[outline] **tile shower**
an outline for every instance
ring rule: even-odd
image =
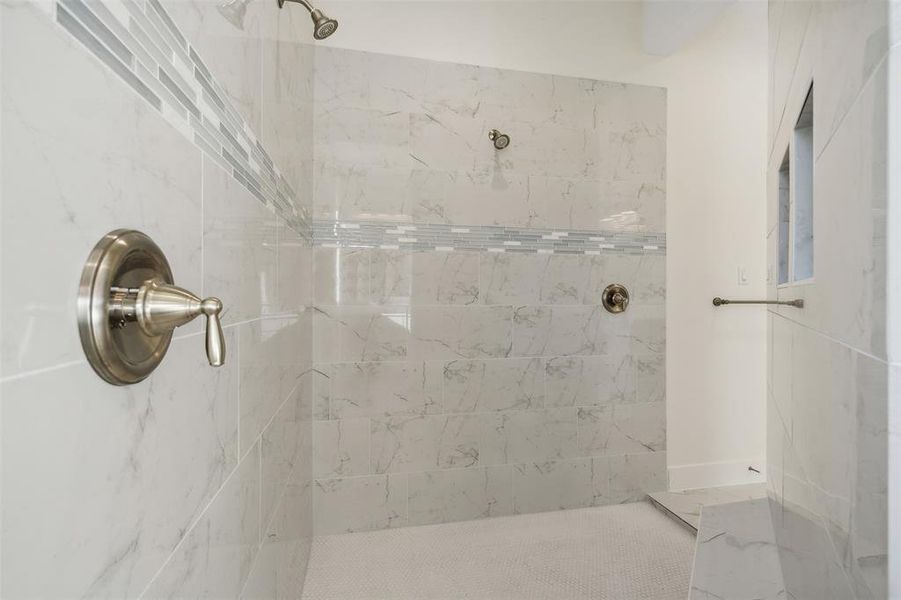
[[[665,93],[664,89],[412,59],[346,50],[317,48],[315,69],[314,166],[314,528],[319,535],[636,501],[666,487],[665,366]],[[611,283],[623,283],[632,294],[628,311],[610,314],[601,305],[602,291]],[[498,152],[487,138],[492,127],[511,135],[512,145]]]

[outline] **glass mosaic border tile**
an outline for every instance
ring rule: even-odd
[[[112,10],[100,1],[58,0],[55,5],[57,22],[174,126],[228,172],[261,202],[286,220],[290,227],[305,237],[310,236],[310,220],[306,210],[297,200],[297,196],[243,117],[228,100],[225,92],[158,0],[124,0],[120,5],[124,10]]]
[[[666,254],[666,234],[655,232],[609,232],[491,226],[464,226],[441,224],[420,224],[362,221],[352,222],[315,220],[313,224],[313,244],[322,247],[334,247],[455,251],[596,254],[607,253]]]

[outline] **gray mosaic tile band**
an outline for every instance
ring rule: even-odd
[[[371,248],[420,250],[591,254],[612,253],[635,254],[666,254],[666,233],[637,233],[525,228],[494,226],[457,226],[442,224],[413,224],[407,223],[313,221],[313,240],[315,245],[325,247]]]
[[[56,4],[56,21],[180,131],[226,170],[262,203],[284,218],[292,228],[305,237],[310,236],[310,217],[297,200],[296,193],[287,182],[240,113],[226,100],[227,96],[197,53],[162,6],[157,0],[126,0],[122,4],[126,10],[113,13],[103,2],[76,0],[58,0]]]

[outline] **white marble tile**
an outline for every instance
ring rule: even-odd
[[[421,415],[436,412],[441,403],[442,377],[441,363],[419,362],[367,362],[363,363],[338,363],[331,365],[330,373],[331,381],[329,395],[330,418],[337,419],[384,416]]]
[[[304,478],[304,470],[309,480],[309,456],[313,437],[312,424],[309,415],[303,413],[302,389],[299,385],[274,415],[262,433],[260,441],[261,467],[261,517],[263,526],[267,525],[272,518],[278,502],[288,485]]]
[[[410,342],[410,355],[423,359],[488,358],[499,358],[509,356],[511,347],[510,306],[434,307],[415,307],[411,308],[412,326],[412,338]]]
[[[414,113],[409,115],[409,160],[431,170],[448,171],[474,171],[492,166],[495,158],[495,152],[487,137],[490,128],[483,119],[446,113],[436,115],[425,113]]]
[[[84,363],[3,383],[4,500],[2,509],[4,557],[3,593],[15,598],[36,595],[51,597],[137,597],[237,464],[237,360],[229,360],[220,370],[208,367],[201,335],[175,340],[162,364],[145,382],[123,388],[106,384]],[[235,348],[234,329],[228,329],[226,346]]]
[[[581,455],[592,456],[631,454],[662,451],[666,449],[666,405],[660,401],[651,403],[620,404],[591,408],[580,408],[577,415],[578,435],[578,450]]]
[[[371,425],[369,418],[353,418],[337,420],[318,421],[313,424],[313,446],[314,450],[313,465],[313,475],[317,478],[343,477],[369,474],[370,461],[369,446]]]
[[[147,590],[145,596],[155,598],[210,598],[237,597],[243,588],[259,544],[261,535],[260,512],[260,493],[259,446],[254,446],[230,477],[202,517],[186,535],[185,540],[156,577]]]
[[[413,193],[421,189],[421,183],[409,166],[388,167],[358,163],[324,162],[316,162],[313,193],[314,215],[319,219],[361,220],[410,221],[415,209],[414,201],[418,196]]]
[[[609,469],[606,459],[579,458],[581,459],[522,464],[514,466],[513,479],[514,513],[518,514],[585,507],[608,504],[608,489]]]
[[[472,252],[416,252],[413,254],[412,275],[413,279],[412,302],[416,304],[428,305],[437,304],[468,305],[478,303],[480,295],[480,271],[479,254]]]
[[[31,4],[3,5],[3,45],[6,56],[31,56],[30,60],[8,60],[3,69],[2,102],[3,136],[2,224],[4,285],[2,291],[2,374],[8,376],[79,360],[84,356],[73,319],[80,272],[91,249],[102,236],[116,228],[136,228],[151,236],[166,253],[177,283],[195,292],[201,289],[200,191],[200,151],[173,129],[113,73],[87,53],[84,48]],[[21,250],[35,247],[28,261],[20,260]]]
[[[413,318],[408,307],[368,307],[317,307],[314,318],[314,353],[316,360],[321,362],[338,361],[368,361],[399,360],[407,356],[412,334]]]
[[[488,415],[480,415],[481,435],[481,448],[480,465],[493,465],[532,462],[541,462],[578,457],[577,432],[577,416],[575,408],[554,408],[549,409],[504,411]]]
[[[769,500],[764,498],[704,508],[698,534],[691,590],[689,595],[690,599],[727,598],[749,598],[773,600],[787,597],[779,557],[778,547],[770,518]]]
[[[314,532],[316,536],[359,531],[367,531],[402,526],[407,523],[407,474],[378,475],[337,479],[324,479],[316,480],[313,488],[314,510]]]
[[[570,356],[550,358],[546,363],[546,402],[548,406],[596,406],[617,403],[631,402],[635,400],[636,394],[634,361],[628,356],[602,356],[592,357]]]
[[[544,362],[539,359],[493,359],[489,360],[463,360],[451,361],[443,366],[443,398],[440,409],[447,413],[499,411],[503,410],[539,408],[544,406],[545,391],[544,376]]]
[[[269,318],[241,325],[239,338],[240,374],[240,444],[242,454],[249,450],[277,410],[297,386],[304,366],[294,362],[297,352],[303,345],[303,335],[302,320],[295,316]]]
[[[277,232],[277,294],[273,308],[275,313],[293,313],[306,312],[311,325],[312,317],[309,308],[313,304],[314,282],[313,266],[314,262],[314,250],[309,242],[288,226],[284,220],[279,217]],[[307,348],[311,351],[311,344],[306,344]]]
[[[315,249],[314,268],[314,293],[315,303],[320,306],[369,304],[370,264],[371,252],[367,250],[347,248],[325,248],[319,247]]]
[[[203,157],[203,191],[204,208],[203,231],[204,265],[203,274],[203,294],[216,296],[222,300],[224,307],[222,319],[224,323],[242,322],[274,312],[277,305],[278,282],[277,265],[277,217],[211,158]]]
[[[482,253],[480,257],[482,300],[484,304],[538,304],[543,276],[548,267],[549,256],[544,255],[517,253]]]
[[[409,525],[422,525],[509,515],[513,510],[512,486],[513,466],[445,470],[410,474],[408,479],[409,493]]]
[[[372,419],[370,443],[371,453],[370,471],[374,473],[392,473],[472,467],[480,464],[480,421],[475,415],[435,415],[437,416],[383,417]]]
[[[415,117],[403,112],[361,109],[342,106],[319,112],[316,116],[314,142],[315,161],[325,163],[332,163],[345,166],[362,165],[392,169],[410,167],[415,161],[410,157],[411,143],[411,121],[415,122]]]
[[[649,493],[666,490],[668,486],[668,477],[666,467],[666,452],[661,451],[649,453],[609,457],[610,474],[609,495],[611,503],[619,503],[644,500]]]
[[[598,355],[606,353],[611,347],[611,337],[609,325],[613,325],[615,317],[598,305],[593,306],[522,306],[514,308],[513,319],[513,341],[512,352],[514,356],[545,356]]]

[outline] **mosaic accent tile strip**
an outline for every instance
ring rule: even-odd
[[[58,0],[56,4],[56,21],[115,73],[152,107],[228,172],[262,203],[281,216],[301,235],[309,237],[310,217],[299,203],[295,192],[285,179],[240,113],[229,103],[225,92],[158,0],[127,0],[120,5],[126,10],[111,11],[103,2],[85,2],[81,0]]]
[[[497,252],[595,254],[608,253],[639,254],[666,254],[666,233],[607,232],[576,230],[542,229],[495,226],[457,226],[442,224],[413,224],[407,223],[318,221],[313,222],[314,245],[325,247],[372,248],[450,251],[474,251]]]

